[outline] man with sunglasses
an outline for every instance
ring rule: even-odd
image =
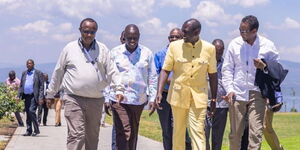
[[[168,93],[167,100],[171,106],[173,115],[173,150],[185,150],[185,137],[187,124],[189,124],[190,133],[192,144],[192,150],[205,150],[206,148],[204,128],[204,123],[208,102],[208,96],[207,92],[208,83],[206,77],[209,76],[209,81],[211,89],[212,98],[211,107],[213,115],[215,108],[217,90],[217,79],[216,56],[215,47],[210,43],[200,39],[201,23],[196,19],[189,19],[183,23],[181,30],[183,33],[183,40],[178,40],[170,43],[163,67],[160,73],[157,96],[156,97],[156,108],[161,109],[160,105],[162,102],[162,95],[164,90],[164,86],[171,71],[173,73]]]
[[[263,71],[267,71],[267,65],[260,59],[279,61],[278,52],[273,42],[258,34],[259,22],[255,16],[250,15],[244,17],[241,22],[239,28],[240,32],[240,36],[231,41],[225,54],[224,62],[222,70],[223,70],[222,82],[228,95],[223,97],[229,102],[229,112],[231,131],[229,137],[231,150],[238,150],[241,146],[241,140],[246,124],[246,120],[248,120],[249,128],[249,140],[248,149],[253,150],[260,150],[262,141],[264,117],[265,113],[266,101],[261,95],[259,87],[254,84],[255,79],[256,69],[259,69]]]
[[[90,18],[86,18],[81,21],[79,29],[81,36],[78,40],[68,43],[61,53],[53,73],[52,78],[47,91],[47,98],[53,99],[55,94],[62,88],[63,92],[62,98],[65,104],[65,117],[68,129],[67,142],[67,150],[81,150],[84,145],[86,150],[97,150],[100,125],[101,114],[104,102],[103,91],[108,84],[112,85],[111,88],[116,94],[116,101],[120,101],[123,99],[123,95],[122,95],[124,88],[119,81],[118,71],[115,64],[110,57],[110,53],[107,47],[103,44],[95,40],[96,33],[98,28],[96,21]]]
[[[162,94],[163,96],[160,106],[162,107],[162,109],[158,109],[157,112],[159,116],[160,124],[161,124],[163,141],[164,150],[172,150],[172,146],[173,126],[173,119],[171,107],[170,104],[166,101],[167,97],[170,81],[171,83],[171,75],[167,78],[167,82],[165,86],[164,85],[164,90]],[[156,67],[156,71],[158,75],[161,71],[169,45],[169,43],[167,46],[155,54],[154,59],[154,60]],[[168,39],[170,43],[174,41],[180,40],[183,38],[183,34],[181,30],[179,28],[175,28],[171,30],[169,34]],[[190,138],[188,134],[188,132],[186,132],[186,150],[191,150],[191,143]],[[152,109],[153,112],[154,110],[154,103],[149,102]]]

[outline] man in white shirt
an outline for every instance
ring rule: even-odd
[[[137,26],[133,24],[126,25],[124,32],[125,44],[120,45],[116,47],[111,50],[111,56],[116,64],[121,76],[121,83],[125,86],[124,97],[123,101],[119,103],[115,98],[115,92],[111,90],[111,86],[108,88],[110,89],[108,97],[106,100],[110,100],[113,114],[113,123],[115,127],[116,131],[116,150],[135,150],[137,145],[138,132],[140,119],[144,106],[149,102],[154,102],[155,96],[156,95],[157,77],[152,51],[139,43],[140,32]]]
[[[86,18],[81,21],[79,29],[81,34],[80,38],[67,44],[61,53],[53,73],[52,78],[47,91],[47,98],[54,98],[54,95],[62,88],[64,94],[62,98],[65,104],[65,116],[68,128],[67,145],[67,150],[81,150],[85,144],[85,150],[97,150],[101,115],[104,101],[103,90],[109,83],[115,93],[116,101],[120,101],[123,99],[123,95],[122,95],[124,88],[119,81],[118,71],[115,64],[110,57],[110,53],[107,47],[103,44],[95,40],[96,33],[98,28],[96,21],[90,18]]]
[[[266,64],[260,59],[273,60],[278,61],[278,52],[273,43],[269,40],[257,34],[259,23],[255,16],[250,15],[243,18],[240,24],[239,31],[240,29],[240,36],[232,40],[229,45],[224,58],[222,83],[226,90],[227,94],[224,98],[229,101],[229,111],[231,130],[229,137],[231,150],[239,150],[241,145],[241,139],[245,126],[245,121],[247,117],[249,120],[249,142],[248,149],[253,150],[260,150],[263,132],[263,125],[266,101],[262,96],[258,87],[254,84],[256,69],[266,70]]]

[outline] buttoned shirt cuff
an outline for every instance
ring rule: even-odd
[[[149,96],[149,100],[148,98],[149,102],[154,102],[155,100],[155,96]]]
[[[48,94],[44,97],[47,99],[54,99],[54,96],[55,94],[46,93]]]
[[[120,90],[116,91],[116,93],[114,94],[118,95],[119,94],[124,95],[123,91],[118,91]]]
[[[225,95],[227,95],[232,92],[234,92],[233,88],[229,88],[229,90],[227,90],[227,94]]]

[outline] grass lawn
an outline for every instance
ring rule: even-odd
[[[273,120],[273,127],[277,134],[281,143],[284,147],[285,149],[290,150],[295,150],[300,149],[300,113],[275,113]],[[162,141],[160,124],[159,121],[157,113],[154,113],[150,118],[148,115],[149,111],[145,110],[142,115],[140,125],[139,134],[147,137],[157,141]],[[223,139],[223,145],[222,150],[227,150],[229,149],[228,145],[229,145],[228,139],[229,129],[229,119],[226,126],[226,128],[225,133]],[[264,139],[262,145],[262,150],[270,150],[269,146],[268,145]],[[107,117],[107,122],[111,124],[111,117]]]

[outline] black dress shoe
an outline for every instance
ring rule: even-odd
[[[47,124],[45,123],[43,123],[43,126],[47,126]]]
[[[33,135],[31,136],[36,136],[41,133],[39,132],[35,132],[31,134]]]
[[[61,126],[61,123],[57,123],[56,125],[55,123],[55,127]]]
[[[24,134],[22,135],[24,136],[31,136],[31,133],[27,132]]]

